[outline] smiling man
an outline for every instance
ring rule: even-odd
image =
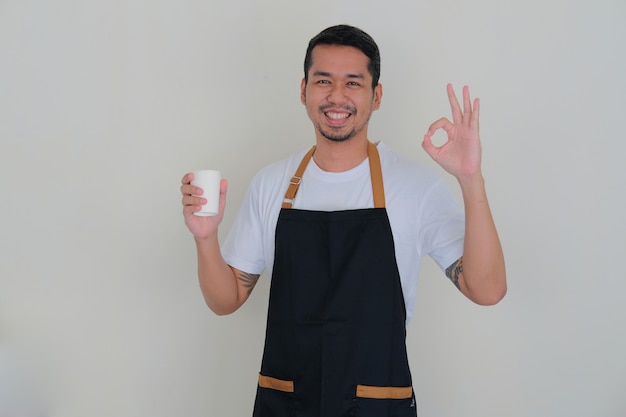
[[[416,404],[405,345],[406,325],[414,309],[418,273],[423,255],[430,255],[463,294],[480,305],[496,304],[506,293],[504,258],[488,203],[480,167],[479,100],[471,101],[468,87],[463,88],[463,110],[449,84],[447,89],[453,121],[443,118],[433,123],[424,137],[423,146],[429,155],[460,182],[465,210],[461,210],[445,183],[435,172],[402,157],[381,142],[370,141],[368,134],[369,117],[381,106],[380,57],[377,45],[369,35],[354,26],[332,26],[311,39],[305,57],[301,99],[314,126],[315,146],[265,168],[255,176],[225,244],[220,248],[217,231],[224,213],[227,183],[222,181],[219,215],[211,218],[193,215],[205,201],[200,190],[190,184],[192,174],[184,175],[181,188],[184,219],[196,242],[200,285],[208,306],[217,314],[231,314],[246,301],[263,270],[272,275],[265,345],[253,415],[259,417],[416,416]],[[448,141],[440,147],[433,146],[431,136],[440,128],[448,134]]]
[[[311,59],[306,63],[311,66],[302,82],[301,89],[301,99],[304,104],[318,134],[331,141],[342,142],[367,132],[367,128],[372,111],[379,109],[382,93],[382,86],[377,82],[373,85],[373,77],[367,70],[367,58],[360,50],[350,46],[334,45],[326,45],[322,44],[315,47],[311,52]],[[360,72],[351,72],[359,68]]]

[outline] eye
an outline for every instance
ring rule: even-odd
[[[362,85],[358,82],[354,81],[351,81],[347,83],[348,86],[355,87],[359,87]]]
[[[330,84],[330,81],[325,79],[322,79],[317,81],[317,84],[320,84],[325,85]]]

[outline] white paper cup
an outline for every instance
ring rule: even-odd
[[[198,170],[193,171],[194,177],[190,184],[199,187],[204,191],[203,195],[198,196],[206,199],[207,203],[203,205],[200,211],[193,213],[198,216],[213,216],[218,215],[221,176],[220,171],[214,170]]]

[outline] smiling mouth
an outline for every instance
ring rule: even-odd
[[[348,118],[350,115],[350,113],[346,113],[340,112],[342,113],[332,112],[324,112],[325,116],[333,120],[340,120]]]

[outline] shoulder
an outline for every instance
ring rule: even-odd
[[[282,190],[287,188],[290,180],[308,149],[305,149],[286,158],[270,164],[260,169],[253,178],[250,184],[250,192],[266,198],[273,198],[275,193],[280,193]]]
[[[381,142],[378,146],[381,161],[387,206],[390,216],[398,216],[409,222],[415,217],[422,219],[426,219],[439,216],[442,212],[454,212],[456,217],[460,209],[459,203],[450,186],[442,174],[429,166],[401,155]]]
[[[414,160],[412,160],[398,153],[383,142],[380,142],[377,147],[379,151],[385,184],[387,186],[395,186],[397,185],[427,189],[443,181],[443,177],[429,166]]]

